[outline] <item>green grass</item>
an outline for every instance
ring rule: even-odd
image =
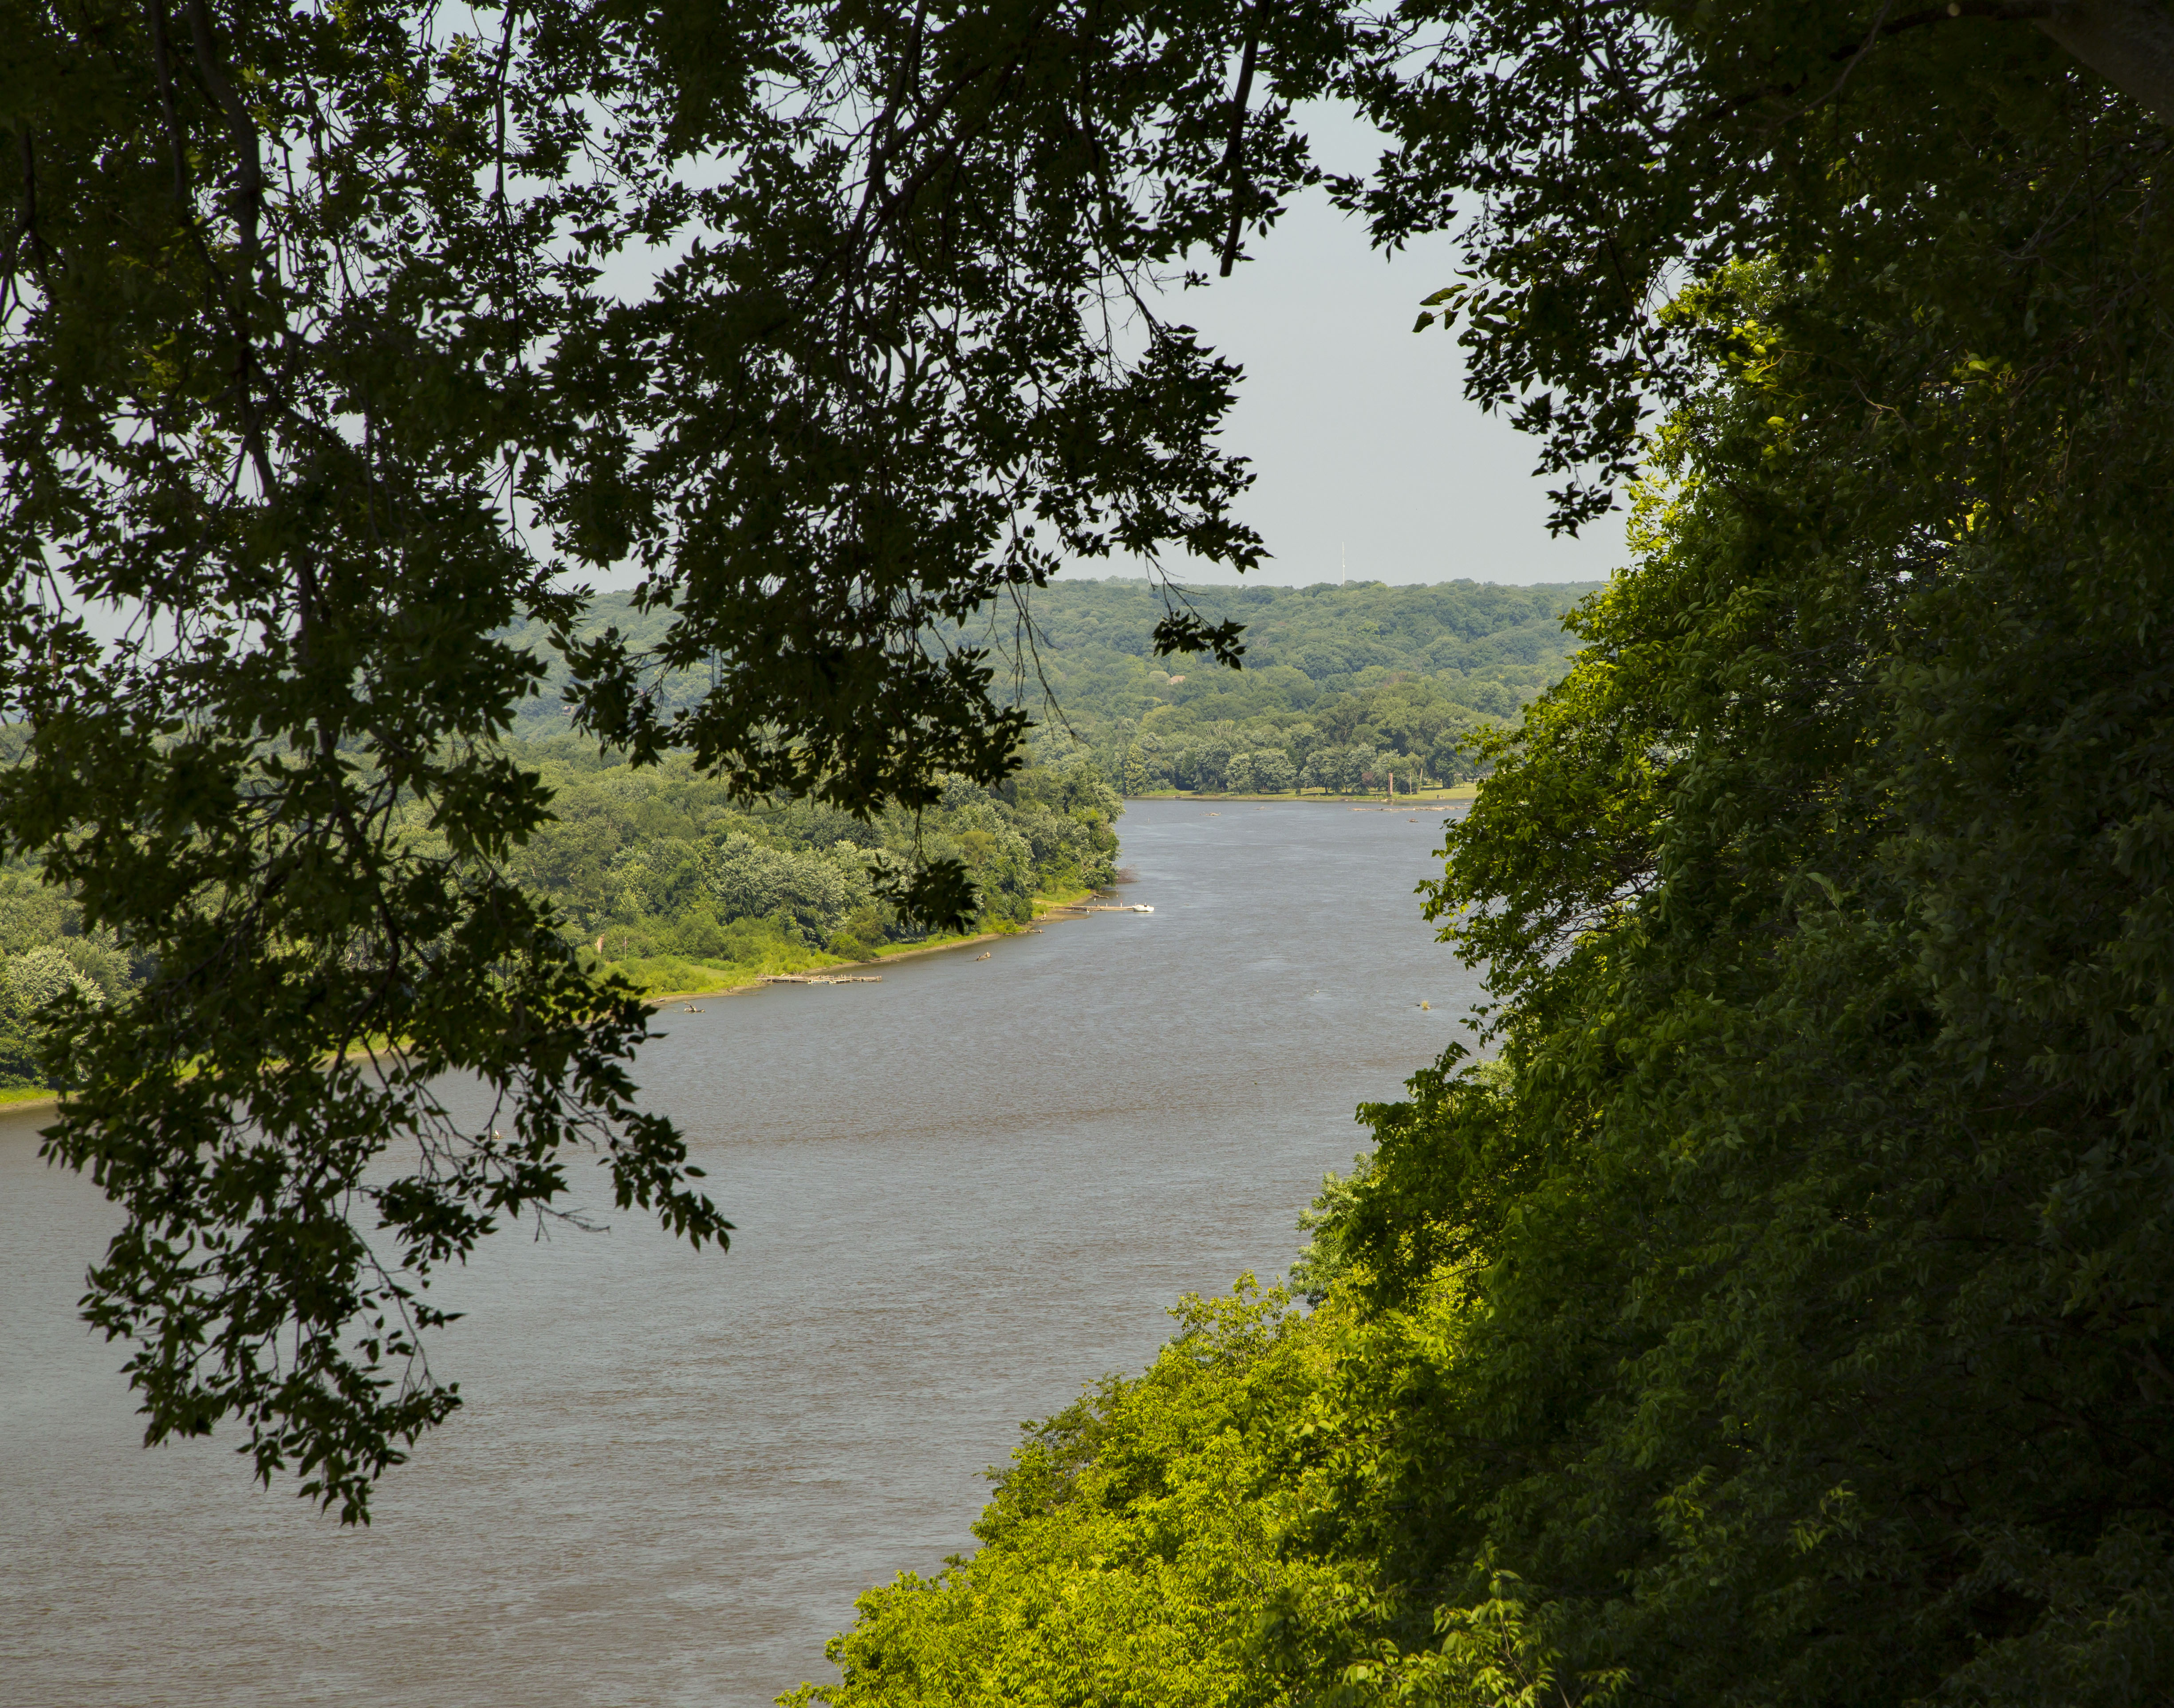
[[[798,950],[786,949],[765,956],[760,963],[726,963],[668,956],[611,960],[606,964],[651,997],[711,993],[746,986],[766,976],[872,965],[891,958],[966,943],[1019,931],[1019,925],[1002,921],[982,931],[882,945],[875,950],[873,962],[859,962],[811,949]],[[1090,886],[1073,891],[1034,897],[1036,911],[1081,900],[1095,893]]]
[[[609,961],[606,965],[648,995],[696,994],[744,986],[769,975],[803,972],[842,964],[839,958],[809,949],[800,954],[783,953],[769,955],[754,964],[710,962],[670,956]]]

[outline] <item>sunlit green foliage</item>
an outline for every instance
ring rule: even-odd
[[[1006,927],[1030,919],[1036,895],[1073,895],[1112,880],[1120,803],[1084,754],[1020,770],[991,791],[954,778],[940,802],[917,815],[897,810],[868,819],[804,801],[746,803],[679,755],[649,768],[604,764],[581,743],[565,740],[517,751],[554,791],[552,823],[516,855],[511,869],[525,887],[552,901],[571,940],[602,944],[601,957],[652,988],[695,988],[734,971],[742,976],[798,970],[832,954],[857,959],[929,934],[882,892],[882,878],[926,857],[955,859],[972,880],[977,901],[967,928]]]
[[[1322,1376],[1317,1336],[1285,1311],[1283,1295],[1255,1290],[1247,1278],[1230,1300],[1187,1299],[1176,1311],[1181,1331],[1142,1376],[1106,1381],[1064,1413],[1030,1429],[975,1530],[982,1547],[930,1580],[909,1573],[860,1598],[861,1624],[830,1647],[843,1684],[803,1689],[780,1700],[803,1708],[819,1700],[844,1708],[998,1708],[1077,1703],[1153,1708],[1173,1703],[1230,1708],[1263,1700],[1255,1610],[1282,1597],[1302,1597],[1329,1581],[1328,1574],[1281,1557],[1275,1492],[1305,1460],[1307,1444],[1295,1424]]]
[[[1376,1147],[1317,1207],[1302,1284],[1325,1301],[1301,1332],[1317,1361],[1308,1396],[1248,1437],[1281,1584],[1239,1591],[1203,1630],[1252,1632],[1247,1700],[1263,1705],[1646,1703],[1816,1708],[1949,1703],[2147,1708],[2174,1688],[2174,695],[2173,323],[2166,135],[2013,14],[1990,8],[1502,4],[1459,7],[1381,208],[1423,213],[1425,189],[1475,184],[1489,198],[1466,321],[1482,387],[1568,378],[1568,391],[1525,406],[1560,449],[1623,450],[1641,387],[1669,381],[1632,531],[1639,562],[1578,614],[1587,651],[1492,753],[1473,812],[1450,824],[1436,916],[1490,984],[1484,1067],[1453,1052],[1368,1117]],[[1674,267],[1672,309],[1646,324],[1642,294]],[[1001,1531],[964,1570],[998,1580]]]
[[[79,910],[27,870],[0,871],[0,1090],[43,1087],[49,1082],[37,1057],[44,1024],[40,1017],[46,1004],[69,991],[99,1004],[123,1001],[153,969],[123,951],[111,930],[84,932]]]

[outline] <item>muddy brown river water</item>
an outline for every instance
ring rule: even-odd
[[[35,1116],[0,1121],[0,1704],[14,1708],[324,1704],[537,1708],[643,1704],[756,1708],[803,1679],[835,1677],[821,1651],[864,1586],[969,1549],[986,1466],[1008,1457],[1019,1422],[1062,1408],[1098,1376],[1150,1358],[1179,1292],[1223,1290],[1241,1270],[1279,1274],[1296,1247],[1295,1213],[1361,1142],[1353,1105],[1389,1097],[1456,1035],[1477,986],[1420,919],[1413,887],[1436,868],[1441,813],[1155,801],[1133,803],[1122,824],[1129,901],[1154,914],[1099,914],[992,946],[898,964],[877,985],[775,988],[664,1016],[641,1073],[654,1103],[678,1117],[739,1231],[730,1254],[695,1253],[623,1214],[608,1234],[501,1237],[441,1289],[469,1317],[438,1338],[432,1365],[469,1403],[383,1484],[371,1528],[346,1532],[283,1489],[257,1490],[226,1439],[144,1452],[118,1361],[74,1316],[82,1273],[111,1222],[95,1190],[35,1160]]]

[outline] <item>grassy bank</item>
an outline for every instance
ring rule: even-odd
[[[967,946],[1019,933],[1023,927],[1008,924],[995,930],[884,946],[868,961],[857,961],[810,949],[803,954],[769,956],[760,965],[708,963],[670,957],[644,960],[614,960],[601,964],[635,982],[652,1005],[757,988],[765,976],[836,969],[866,969],[886,962]],[[0,1113],[57,1104],[58,1094],[46,1087],[0,1089]],[[1035,919],[1045,918],[1052,909],[1085,900],[1098,893],[1090,887],[1033,898]]]
[[[799,954],[770,955],[760,965],[706,962],[677,958],[606,962],[642,990],[646,1000],[654,1005],[703,996],[723,995],[758,987],[765,977],[789,974],[874,968],[884,963],[991,941],[1020,932],[1022,927],[1007,923],[992,930],[884,945],[866,960],[854,960],[810,949]],[[1033,899],[1034,919],[1045,918],[1051,909],[1084,900],[1098,893],[1090,887],[1055,895],[1036,895]]]
[[[1230,793],[1170,790],[1129,795],[1127,799],[1270,803],[1274,802],[1387,806],[1391,804],[1381,792],[1339,794],[1324,791]],[[1466,783],[1409,792],[1399,791],[1393,804],[1398,807],[1443,804],[1471,800],[1476,796],[1476,784]]]

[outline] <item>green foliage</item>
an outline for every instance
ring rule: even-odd
[[[1252,1630],[1248,1701],[1337,1704],[2152,1705],[2174,1695],[2174,503],[2165,412],[2174,387],[2164,138],[2021,24],[1985,8],[1579,8],[1505,3],[1459,7],[1378,207],[1426,219],[1428,185],[1480,190],[1466,327],[1480,387],[1555,381],[1525,406],[1560,453],[1628,454],[1637,387],[1671,388],[1632,520],[1638,564],[1577,613],[1587,651],[1513,731],[1483,738],[1492,770],[1449,836],[1434,916],[1490,985],[1484,1067],[1453,1051],[1396,1104],[1366,1109],[1376,1148],[1318,1202],[1302,1280],[1321,1295],[1311,1392],[1258,1435],[1257,1509],[1285,1585],[1238,1586],[1207,1630]],[[1679,268],[1674,306],[1646,324],[1644,287]]]
[[[647,767],[608,764],[565,738],[512,751],[553,790],[553,820],[516,854],[510,868],[526,889],[550,901],[570,943],[602,944],[602,958],[651,988],[693,988],[721,981],[721,971],[747,976],[802,970],[829,955],[867,959],[889,944],[920,941],[928,933],[884,895],[884,878],[921,860],[953,860],[972,887],[960,907],[967,927],[979,930],[1027,921],[1036,896],[1096,887],[1112,880],[1120,803],[1083,754],[1026,766],[990,791],[954,778],[936,806],[863,819],[805,800],[749,805],[679,754]]]
[[[1099,754],[1107,775],[1133,793],[1160,789],[1275,792],[1301,786],[1348,792],[1382,788],[1392,770],[1403,783],[1462,781],[1474,773],[1465,738],[1509,720],[1563,673],[1572,643],[1560,619],[1591,584],[1522,587],[1464,582],[1395,588],[1375,582],[1295,588],[1196,589],[1189,597],[1205,615],[1246,624],[1244,670],[1220,673],[1189,658],[1159,659],[1153,643],[1156,592],[1145,581],[1059,581],[1036,597],[1031,653],[1012,691],[1030,707],[1046,692],[1068,727]],[[991,635],[990,645],[1021,651],[1025,638]]]
[[[0,871],[0,1090],[43,1089],[51,1084],[38,1054],[47,1024],[46,1006],[65,994],[78,996],[88,1004],[105,1004],[123,1002],[151,969],[123,951],[111,929],[84,933],[80,910],[25,870]]]
[[[2161,145],[2157,126],[2102,80],[2130,57],[2152,62],[2155,6],[2109,0],[2070,14],[2101,37],[2090,72],[2058,42],[2066,8],[1978,4],[1900,8],[1863,0],[1814,0],[1780,8],[1745,0],[1649,0],[1595,8],[1552,0],[1416,0],[1359,33],[1349,87],[1393,142],[1373,176],[1333,181],[1336,199],[1366,216],[1376,241],[1396,245],[1457,225],[1462,262],[1418,323],[1460,328],[1467,395],[1541,439],[1540,473],[1562,475],[1554,526],[1571,529],[1611,508],[1610,487],[1640,468],[1654,396],[1678,402],[1701,388],[1708,359],[1702,343],[1657,327],[1653,310],[1684,284],[1759,255],[1816,258],[1858,289],[1909,295],[1925,312],[1920,332],[1957,352],[1982,352],[2011,306],[2004,295],[1986,296],[2001,203],[2039,166],[2047,190],[2088,157],[2102,185],[2134,173]],[[2011,236],[2090,216],[2049,192]],[[2083,282],[2055,269],[2027,288],[2060,298]],[[1944,276],[1924,266],[1936,251],[1963,262]]]
[[[1303,1596],[1322,1575],[1279,1558],[1268,1494],[1301,1460],[1304,1445],[1290,1426],[1321,1376],[1314,1337],[1279,1291],[1259,1292],[1246,1277],[1230,1300],[1187,1298],[1174,1311],[1181,1332],[1142,1376],[1106,1381],[1066,1412],[1029,1430],[975,1530],[982,1547],[930,1580],[909,1573],[860,1598],[860,1624],[829,1648],[843,1683],[801,1688],[782,1703],[1007,1708],[1020,1704],[1198,1705],[1229,1708],[1260,1700],[1251,1608],[1268,1598]]]

